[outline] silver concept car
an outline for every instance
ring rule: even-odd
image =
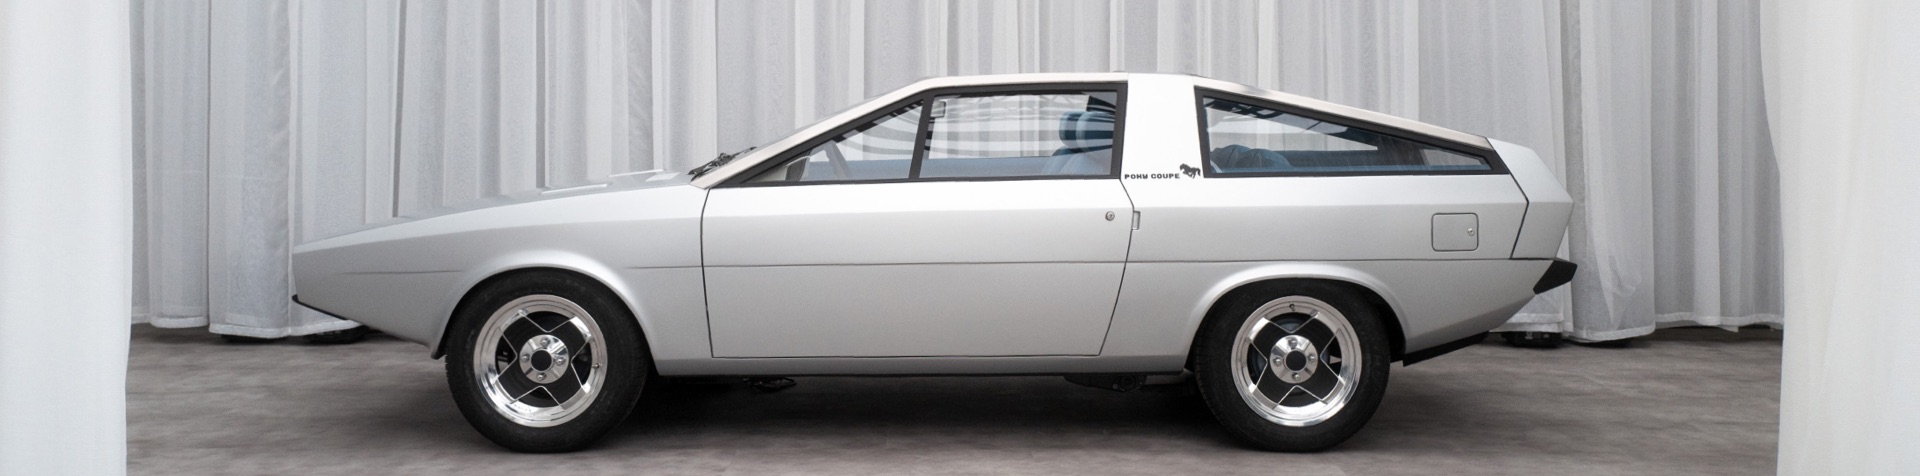
[[[550,191],[392,223],[298,246],[292,260],[298,303],[427,345],[445,364],[454,401],[477,430],[501,446],[520,451],[564,451],[584,447],[623,420],[651,376],[940,375],[1046,374],[1127,390],[1146,375],[1188,373],[1224,427],[1257,448],[1296,451],[1330,448],[1358,431],[1380,404],[1392,362],[1414,363],[1475,343],[1537,294],[1570,281],[1575,265],[1555,258],[1574,204],[1553,173],[1527,148],[1410,120],[1227,82],[1182,75],[1097,73],[952,77],[925,80],[852,108],[765,146],[721,157],[688,173],[636,173],[602,185]]]

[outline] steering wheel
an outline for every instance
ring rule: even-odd
[[[840,150],[837,142],[832,142],[827,144],[823,147],[833,169],[835,179],[842,180],[850,180],[852,177],[851,171],[843,154]]]

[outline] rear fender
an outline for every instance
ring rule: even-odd
[[[1260,265],[1235,272],[1214,284],[1190,313],[1192,328],[1195,333],[1215,304],[1231,292],[1253,283],[1290,279],[1308,279],[1341,282],[1357,286],[1374,294],[1380,301],[1385,303],[1395,322],[1389,323],[1394,333],[1403,333],[1407,326],[1406,315],[1400,303],[1382,280],[1367,272],[1333,263],[1293,262],[1284,262]],[[1404,342],[1404,335],[1389,337],[1396,342]]]

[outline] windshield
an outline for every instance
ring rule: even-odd
[[[730,153],[721,153],[712,160],[688,172],[694,177],[698,177],[718,168],[738,157],[752,151],[768,146],[785,139],[803,130],[814,126],[828,119],[835,117],[873,101],[878,95],[860,100],[829,113],[822,115],[816,120],[797,127],[785,133],[776,135],[772,139],[751,147]]]

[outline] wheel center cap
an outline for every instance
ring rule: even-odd
[[[1272,359],[1270,367],[1272,372],[1284,382],[1291,384],[1296,384],[1306,381],[1317,371],[1319,362],[1319,353],[1310,340],[1298,335],[1288,335],[1276,342],[1269,353]]]
[[[522,345],[519,352],[518,367],[527,378],[538,384],[546,384],[556,381],[567,372],[570,355],[569,350],[562,340],[551,335],[543,334],[532,338]]]
[[[1301,352],[1294,352],[1285,355],[1284,369],[1295,371],[1304,369],[1308,360]],[[535,365],[541,365],[537,363]]]

